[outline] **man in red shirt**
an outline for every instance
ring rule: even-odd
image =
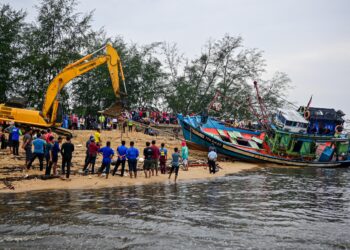
[[[152,176],[154,176],[154,169],[156,172],[156,176],[158,176],[158,163],[160,155],[160,153],[159,149],[156,145],[156,141],[154,140],[152,141],[152,145],[151,147],[153,152],[152,157]]]
[[[47,132],[45,135],[45,139],[46,143],[49,143],[49,139],[52,135],[53,137],[53,135],[50,128],[49,129],[48,127]]]
[[[92,137],[90,144],[89,142],[88,151],[89,155],[88,157],[88,161],[86,162],[84,167],[83,170],[86,173],[84,174],[88,174],[89,169],[88,168],[89,165],[91,165],[91,173],[94,174],[94,168],[96,160],[97,155],[100,148],[100,146],[99,145],[95,143],[95,139],[93,138]]]

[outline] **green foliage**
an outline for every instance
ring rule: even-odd
[[[18,61],[19,61],[21,50],[21,42],[22,38],[21,35],[24,24],[25,13],[22,11],[18,11],[14,10],[8,5],[0,5],[0,103],[5,102],[11,90],[13,90],[13,84],[16,79],[16,75],[15,73],[18,69],[19,65]]]
[[[216,116],[234,117],[239,119],[252,118],[249,106],[248,98],[255,95],[251,83],[255,80],[261,79],[261,75],[265,70],[265,62],[262,56],[262,52],[256,49],[247,49],[243,47],[242,38],[225,35],[223,38],[215,41],[209,40],[197,58],[185,64],[181,75],[174,73],[174,68],[178,68],[181,63],[180,54],[174,51],[174,47],[169,46],[163,46],[163,50],[166,57],[167,68],[169,84],[173,85],[173,91],[168,92],[165,96],[170,109],[182,113],[198,113],[208,108],[209,105],[218,91],[220,94],[216,101],[222,105],[222,111],[213,113]],[[264,85],[269,82],[268,91],[263,92],[263,99],[266,100],[266,105],[272,108],[279,106],[283,104],[277,97],[278,95],[283,96],[288,87],[289,79],[285,73],[279,73],[270,81],[263,81]],[[170,62],[177,62],[176,65]]]
[[[262,85],[262,97],[270,110],[285,104],[277,96],[284,97],[290,81],[285,73],[277,73],[270,81],[262,80],[261,76],[265,69],[265,63],[260,50],[244,48],[242,38],[225,35],[222,39],[207,41],[200,55],[192,60],[185,59],[178,51],[176,44],[154,43],[147,45],[128,44],[120,37],[108,38],[103,30],[92,30],[91,25],[93,13],[82,14],[77,11],[77,0],[42,0],[37,8],[38,12],[36,22],[29,24],[24,23],[24,13],[20,11],[16,12],[6,5],[0,7],[0,101],[4,101],[9,95],[26,97],[29,105],[38,109],[45,97],[45,92],[52,79],[68,64],[100,48],[108,42],[112,43],[120,55],[125,73],[128,105],[132,108],[149,106],[163,108],[176,112],[188,114],[193,112],[197,113],[206,109],[218,90],[221,94],[218,100],[224,108],[217,115],[239,118],[251,118],[247,98],[254,95],[252,81],[257,79]],[[61,101],[66,111],[72,111],[79,114],[93,114],[113,104],[115,99],[107,66],[103,65],[73,80],[61,93]]]
[[[76,5],[76,0],[43,0],[38,8],[38,13],[37,22],[27,26],[24,32],[24,54],[22,60],[23,61],[21,80],[17,82],[17,91],[28,99],[28,104],[37,108],[44,98],[47,87],[54,77],[69,63],[81,57],[81,52],[86,51],[88,42],[93,38],[95,34],[90,27],[92,13],[85,15],[78,14],[74,12]],[[64,105],[68,97],[66,89],[60,94]]]

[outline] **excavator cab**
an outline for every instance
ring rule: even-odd
[[[22,97],[14,97],[10,98],[7,102],[6,100],[5,104],[7,107],[20,108],[24,108],[26,107],[27,99]]]

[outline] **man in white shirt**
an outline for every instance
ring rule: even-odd
[[[118,122],[117,118],[114,118],[112,119],[113,129],[117,129]]]
[[[216,168],[217,152],[216,154],[215,149],[211,148],[209,153],[208,154],[208,161],[209,169],[209,173],[211,173],[215,174]]]

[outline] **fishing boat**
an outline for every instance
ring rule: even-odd
[[[349,140],[347,136],[339,134],[336,135],[328,134],[321,135],[316,133],[312,134],[307,131],[309,123],[307,119],[296,110],[279,110],[276,115],[274,122],[270,124],[269,129],[264,131],[258,131],[232,127],[212,117],[194,116],[186,116],[178,115],[179,124],[181,125],[184,137],[188,141],[204,148],[215,147],[218,153],[243,161],[305,167],[350,167]]]

